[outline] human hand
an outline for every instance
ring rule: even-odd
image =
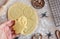
[[[12,28],[12,27],[15,23],[15,21],[10,20],[0,25],[0,39],[13,39],[15,35],[14,33],[15,33]]]

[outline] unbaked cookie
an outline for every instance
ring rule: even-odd
[[[31,34],[35,28],[37,24],[38,20],[38,17],[35,10],[30,7],[29,6],[22,3],[18,3],[20,2],[14,4],[9,8],[8,13],[8,19],[15,20],[15,24],[13,28],[14,29],[16,34],[20,34],[20,33],[24,35]]]

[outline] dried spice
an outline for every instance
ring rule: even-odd
[[[52,36],[51,32],[50,32],[47,34],[48,38],[48,39]]]
[[[42,12],[42,17],[48,17],[46,13],[48,12],[44,12],[43,14]]]

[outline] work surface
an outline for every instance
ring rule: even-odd
[[[47,34],[47,33],[51,32],[52,33],[52,37],[51,35],[50,39],[56,39],[55,34],[55,30],[59,29],[55,27],[55,24],[54,24],[52,15],[50,11],[49,5],[47,0],[45,0],[45,6],[41,9],[37,9],[33,8],[37,11],[38,17],[38,21],[39,21],[37,26],[38,26],[34,32],[34,33],[31,34],[26,36],[21,35],[19,38],[20,39],[30,39],[32,35],[32,34],[37,33],[41,33],[43,35],[43,39],[48,39]],[[27,4],[28,6],[32,6],[30,0],[9,0],[7,4],[4,6],[3,7],[3,8],[0,12],[0,24],[4,22],[6,22],[4,21],[8,19],[5,17],[7,17],[6,14],[8,9],[13,3],[17,2],[21,2]],[[46,13],[46,16],[42,17],[42,13],[43,14]]]

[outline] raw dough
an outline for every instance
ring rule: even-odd
[[[16,34],[20,34],[20,33],[24,35],[31,34],[35,28],[38,21],[38,17],[35,10],[30,7],[29,6],[22,3],[18,3],[20,2],[14,4],[9,8],[8,13],[8,19],[15,20],[15,24],[13,28],[15,30]]]

